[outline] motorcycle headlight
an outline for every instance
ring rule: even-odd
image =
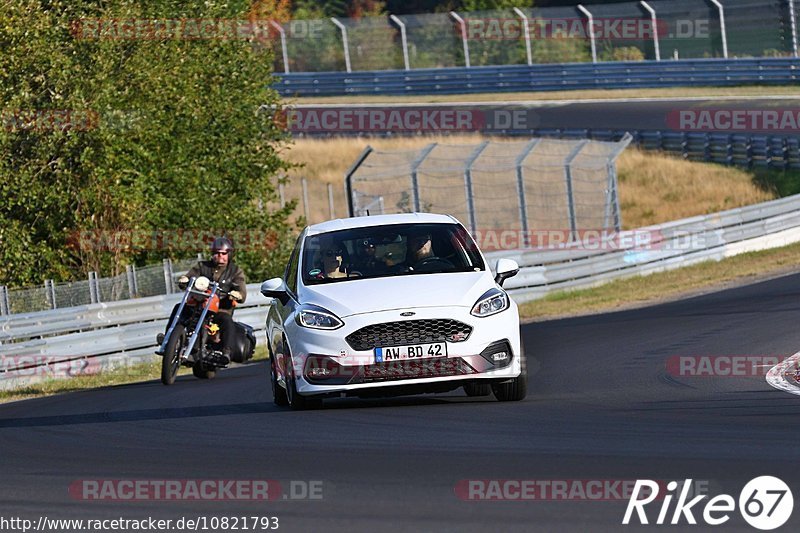
[[[300,326],[314,329],[333,330],[337,329],[343,326],[343,322],[331,312],[320,308],[301,308],[296,315],[296,321]]]
[[[490,316],[501,312],[509,307],[509,300],[506,293],[496,288],[492,288],[481,296],[472,308],[471,313],[473,316],[480,317]]]

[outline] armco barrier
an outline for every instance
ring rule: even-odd
[[[792,84],[798,80],[799,58],[760,58],[756,59],[708,59],[523,65],[486,67],[352,72],[327,72],[278,74],[278,80],[273,86],[286,97],[358,95],[471,94],[491,92],[510,92],[670,87],[683,86],[726,86],[750,84]]]
[[[521,268],[518,275],[506,281],[505,287],[518,302],[539,298],[552,291],[593,286],[611,280],[677,268],[708,260],[718,260],[738,254],[800,242],[800,195],[704,216],[699,216],[638,229],[656,237],[648,247],[640,249],[632,247],[604,250],[587,250],[578,247],[556,251],[512,250],[486,253],[492,267],[496,258],[507,257],[516,260]],[[168,295],[4,317],[0,324],[0,389],[9,389],[48,377],[49,366],[67,374],[111,368],[132,360],[154,360],[155,335],[163,330],[168,315],[180,295]],[[258,329],[259,342],[264,342],[263,329],[270,300],[259,295],[259,284],[250,284],[248,302],[237,310],[236,318]]]

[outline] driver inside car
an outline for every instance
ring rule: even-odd
[[[426,233],[412,234],[407,237],[407,246],[406,264],[412,268],[412,269],[424,260],[435,256],[433,250],[430,233]]]

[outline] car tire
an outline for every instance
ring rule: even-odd
[[[192,372],[195,377],[199,379],[213,379],[216,375],[216,370],[209,370],[204,368],[199,365],[201,364],[195,364],[192,368]]]
[[[292,410],[305,410],[316,409],[322,406],[322,399],[310,398],[300,395],[297,391],[293,365],[291,355],[285,346],[286,358],[290,363],[286,371],[286,380],[287,386],[286,390],[288,403]]]
[[[277,378],[277,371],[275,367],[276,359],[272,351],[269,341],[268,340],[269,364],[270,379],[271,383],[273,401],[276,406],[283,407],[289,405],[288,396],[287,398],[286,390],[279,385]]]
[[[481,397],[490,395],[492,392],[491,385],[486,383],[468,383],[462,386],[467,396],[472,397]]]
[[[528,380],[526,358],[525,350],[521,340],[520,342],[520,354],[521,372],[519,376],[508,382],[492,385],[492,389],[497,400],[502,401],[522,401],[527,395],[527,384]]]
[[[178,322],[175,326],[165,348],[165,352],[162,357],[161,382],[165,385],[173,385],[181,363],[181,356],[186,346],[186,340],[185,329],[183,325]]]

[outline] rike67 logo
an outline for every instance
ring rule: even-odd
[[[628,525],[634,517],[634,513],[640,524],[646,525],[650,523],[645,507],[656,500],[660,500],[661,504],[655,524],[670,524],[675,525],[680,523],[697,524],[694,512],[700,513],[700,502],[709,496],[702,494],[689,499],[692,480],[687,478],[680,489],[677,481],[668,482],[665,494],[659,494],[659,483],[651,480],[637,480],[627,506],[622,524]],[[738,499],[738,509],[745,521],[753,527],[762,530],[770,530],[778,528],[787,522],[793,512],[793,498],[791,490],[781,479],[771,476],[760,476],[749,481],[740,492]],[[737,506],[733,496],[722,494],[709,499],[702,508],[702,520],[709,525],[723,525],[730,519],[730,513],[736,510]],[[676,495],[678,500],[672,510],[672,500]],[[640,493],[646,495],[640,499]]]

